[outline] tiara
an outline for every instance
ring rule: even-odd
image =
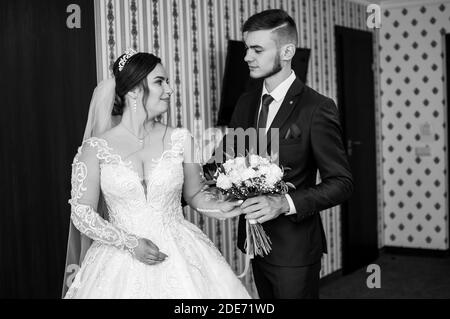
[[[121,58],[119,62],[119,68],[118,66],[119,73],[123,69],[126,63],[131,57],[137,53],[138,52],[131,48],[128,48],[125,52],[123,56]]]

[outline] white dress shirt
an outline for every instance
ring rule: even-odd
[[[288,91],[291,86],[295,80],[296,76],[293,70],[289,77],[277,86],[272,92],[268,92],[266,87],[266,83],[264,82],[263,88],[260,101],[262,101],[262,96],[266,94],[270,94],[274,99],[269,106],[267,119],[266,130],[266,134],[270,126],[279,110]],[[286,198],[289,204],[290,210],[286,215],[296,214],[296,209],[292,199],[290,195],[286,194]],[[258,121],[261,110],[262,103],[260,102],[258,117]]]

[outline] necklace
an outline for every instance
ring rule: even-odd
[[[138,136],[127,127],[126,125],[122,124],[123,127],[131,134],[136,138],[141,146],[142,148],[144,145],[145,139],[149,134],[151,132],[147,132],[146,130],[146,134],[141,138]],[[153,128],[154,124],[154,122],[152,125]],[[145,128],[144,129],[145,131]]]

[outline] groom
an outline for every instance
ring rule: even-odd
[[[245,58],[252,78],[263,80],[257,88],[240,96],[234,111],[229,127],[247,129],[252,127],[265,130],[272,128],[279,128],[279,162],[281,166],[290,168],[284,180],[295,185],[296,190],[290,190],[287,195],[261,196],[248,199],[241,206],[245,214],[240,216],[238,235],[238,247],[244,252],[245,232],[245,218],[258,219],[272,242],[272,252],[264,257],[257,256],[251,261],[256,287],[261,298],[319,298],[319,276],[322,254],[327,252],[326,240],[319,212],[342,203],[350,197],[353,187],[352,179],[342,139],[338,110],[333,100],[322,95],[302,83],[291,68],[291,62],[298,44],[298,39],[295,22],[287,13],[281,10],[266,10],[250,17],[243,26],[243,36],[247,49]],[[319,170],[321,182],[316,185],[316,174]]]

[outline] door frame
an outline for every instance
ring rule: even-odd
[[[372,45],[372,63],[371,67],[373,72],[374,119],[374,128],[375,158],[374,158],[376,174],[375,185],[376,191],[374,195],[375,197],[377,220],[377,248],[379,253],[380,247],[380,238],[383,239],[383,226],[380,222],[380,217],[383,213],[382,206],[380,206],[380,200],[383,194],[380,191],[382,184],[381,178],[382,170],[380,166],[382,156],[380,154],[381,150],[380,143],[381,145],[380,127],[380,118],[378,86],[376,79],[377,74],[374,66],[377,65],[375,51]],[[334,29],[335,33],[335,52],[337,91],[337,100],[342,128],[344,146],[347,152],[347,144],[348,138],[346,124],[346,115],[345,102],[342,83],[343,83],[343,73],[341,69],[341,43],[340,39],[346,32],[353,31],[370,33],[373,39],[375,35],[371,32],[363,30],[345,27],[336,25]],[[349,269],[347,259],[348,253],[347,249],[348,235],[348,226],[347,222],[349,214],[349,200],[341,205],[341,225],[342,233],[341,237],[342,243],[342,274],[345,275],[354,271],[354,269]]]

